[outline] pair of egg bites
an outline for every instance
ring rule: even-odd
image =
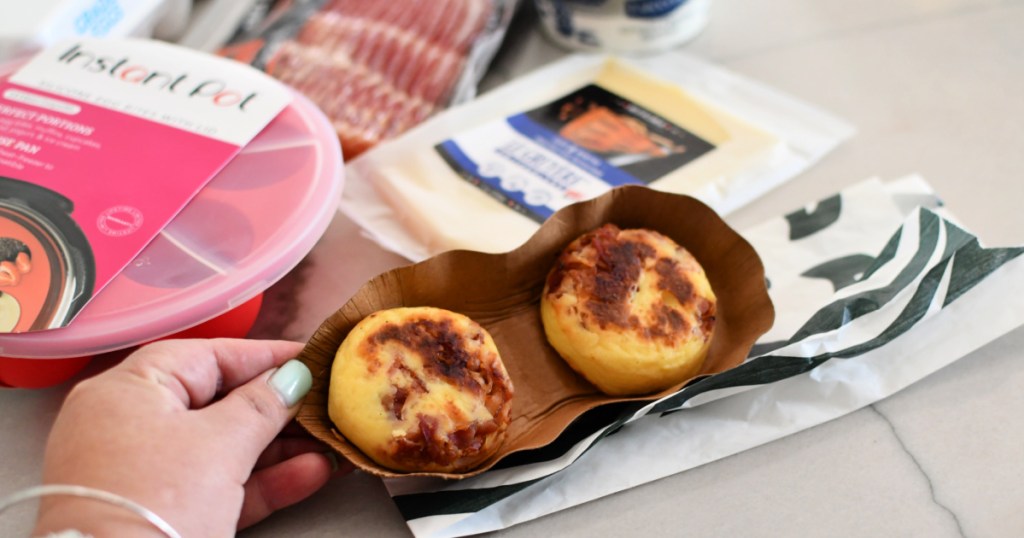
[[[391,470],[414,472],[467,472],[490,458],[501,447],[509,422],[514,388],[490,333],[463,314],[432,307],[413,307],[378,311],[357,323],[340,346],[332,366],[328,402],[328,415],[341,434],[378,464]],[[540,303],[541,318],[548,342],[575,371],[608,396],[647,395],[671,387],[697,374],[707,354],[715,324],[716,299],[704,271],[692,254],[664,235],[648,229],[622,229],[610,223],[576,238],[562,251],[546,280]]]

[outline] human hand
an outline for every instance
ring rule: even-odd
[[[44,483],[84,485],[117,494],[150,509],[186,537],[226,536],[312,494],[331,477],[333,460],[324,454],[325,447],[310,437],[277,437],[293,416],[310,386],[309,370],[298,361],[286,362],[301,350],[302,345],[292,342],[218,339],[162,341],[145,346],[111,369],[77,385],[70,392],[50,433],[44,461]],[[50,497],[41,502],[36,530],[40,534],[72,528],[101,537],[161,535],[142,518],[122,508],[76,497]]]

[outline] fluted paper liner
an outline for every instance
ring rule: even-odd
[[[635,186],[617,188],[597,198],[565,207],[549,218],[527,242],[509,253],[493,254],[461,250],[445,252],[427,260],[381,274],[363,285],[345,305],[323,322],[298,357],[313,371],[313,385],[296,418],[305,429],[363,470],[379,476],[429,476],[462,479],[485,471],[512,453],[541,447],[555,440],[575,418],[596,407],[623,401],[651,401],[679,391],[689,380],[658,393],[636,397],[614,397],[603,394],[583,378],[576,374],[547,342],[539,315],[539,302],[545,279],[561,250],[575,238],[608,222],[623,228],[648,228],[665,234],[690,251],[703,266],[718,300],[716,327],[707,357],[698,377],[725,371],[743,362],[757,338],[771,327],[775,313],[767,292],[763,265],[751,245],[732,229],[714,211],[696,199]],[[375,311],[404,306],[433,306],[459,312],[475,320],[490,332],[516,389],[506,438],[498,453],[468,473],[401,473],[379,466],[339,434],[328,417],[327,406],[331,366],[340,343],[358,322]]]

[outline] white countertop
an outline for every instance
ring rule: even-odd
[[[926,177],[958,219],[989,246],[1024,245],[1024,153],[1019,147],[1024,135],[1024,0],[714,0],[711,25],[685,49],[843,117],[857,126],[858,134],[808,171],[726,219],[739,230],[823,197],[867,177],[897,178],[916,171]],[[502,536],[1024,536],[1024,389],[1024,329],[1018,329],[887,399],[823,425],[689,471],[495,533]],[[305,339],[368,278],[406,262],[363,239],[349,220],[340,214],[306,261],[270,291],[254,336]],[[358,473],[334,481],[310,500],[282,512],[243,534],[247,536],[408,536],[408,530],[378,479]],[[45,436],[67,385],[45,390],[0,390],[0,495],[38,483]],[[540,36],[535,25],[519,21],[485,84],[486,88],[564,54]],[[22,511],[0,518],[0,536],[26,527],[30,513]]]

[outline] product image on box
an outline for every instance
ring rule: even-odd
[[[70,215],[74,205],[65,197],[47,188],[0,176],[0,332],[20,332],[60,327],[73,317],[91,297],[95,278],[95,267],[92,250],[87,239]]]

